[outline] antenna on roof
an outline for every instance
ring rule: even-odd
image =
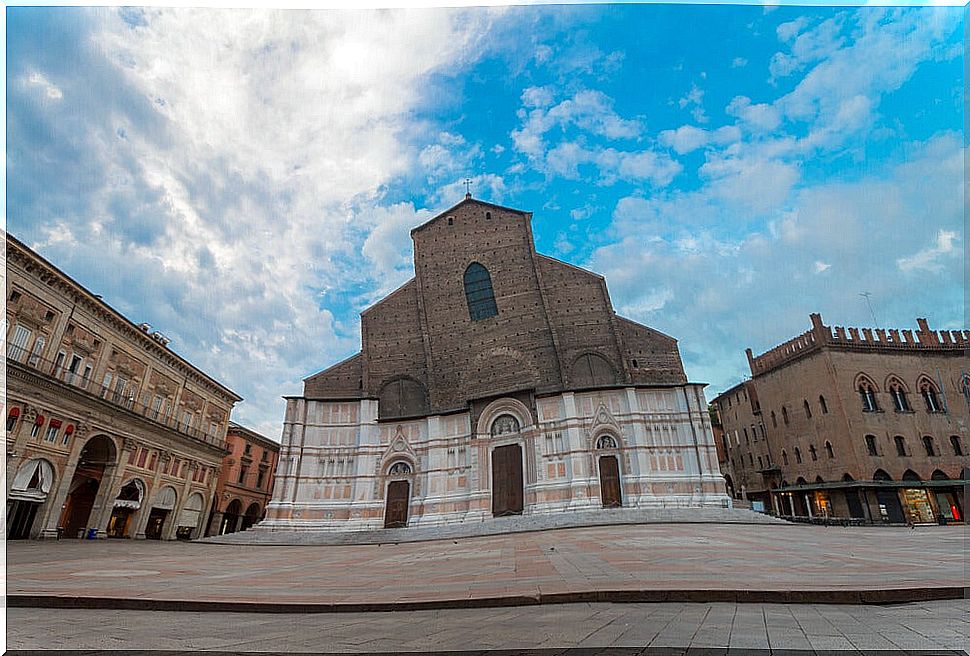
[[[471,199],[470,186],[472,182],[470,178],[466,178],[463,183],[466,187],[466,191],[465,198],[467,199]]]
[[[858,294],[865,298],[869,310],[871,315],[874,327],[879,328],[870,300],[871,293],[867,291],[864,291]]]

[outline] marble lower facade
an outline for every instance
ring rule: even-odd
[[[273,496],[259,530],[353,531],[389,527],[420,527],[483,521],[493,516],[591,512],[607,507],[728,507],[730,503],[718,465],[706,403],[701,385],[689,384],[664,387],[627,387],[563,393],[535,398],[534,411],[513,397],[497,398],[485,407],[472,425],[471,412],[378,422],[378,400],[331,401],[288,398],[279,465]]]

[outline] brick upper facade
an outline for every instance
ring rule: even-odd
[[[603,277],[535,252],[530,214],[468,198],[411,232],[414,243],[415,277],[362,314],[362,352],[305,380],[304,396],[309,399],[382,399],[382,418],[446,413],[466,409],[472,401],[517,391],[528,391],[538,395],[608,386],[677,385],[687,383],[675,339],[615,314]],[[484,266],[490,275],[498,315],[472,321],[463,284],[463,275],[474,261]],[[390,396],[401,401],[396,405],[387,401]]]

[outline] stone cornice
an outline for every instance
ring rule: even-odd
[[[63,272],[7,232],[7,269],[15,265],[27,274],[66,296],[74,299],[89,312],[133,343],[140,345],[143,351],[152,357],[165,363],[196,384],[216,395],[223,401],[230,405],[243,399],[238,395],[209,376],[169,349],[163,346],[129,320]]]

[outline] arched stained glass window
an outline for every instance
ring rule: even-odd
[[[478,321],[498,314],[490,275],[487,269],[477,262],[473,262],[467,268],[464,274],[464,287],[471,320]]]

